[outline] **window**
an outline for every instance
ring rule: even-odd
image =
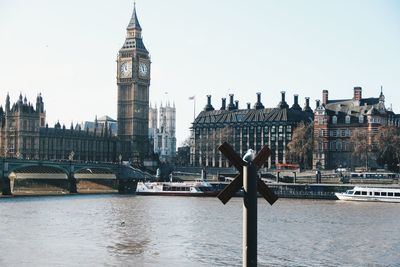
[[[279,127],[279,131],[278,129],[279,133],[281,133],[283,132],[283,126],[281,124]]]
[[[345,122],[346,124],[350,124],[350,117],[348,114],[345,118]]]
[[[341,141],[338,141],[336,144],[336,150],[342,150],[342,145]]]
[[[333,116],[332,118],[332,122],[333,124],[337,124],[337,116]]]
[[[361,115],[359,117],[359,123],[364,123],[364,117],[365,116]]]
[[[291,125],[287,125],[286,130],[288,133],[291,132],[292,129]]]
[[[360,195],[360,191],[355,191],[354,195]]]
[[[388,196],[391,197],[393,197],[393,192],[388,192]]]
[[[367,192],[365,191],[360,192],[363,194],[361,195],[367,195]]]
[[[375,197],[376,196],[380,196],[380,192],[374,192]]]
[[[387,192],[381,192],[381,196],[387,196]]]

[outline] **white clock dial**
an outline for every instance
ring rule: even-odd
[[[139,74],[142,76],[146,76],[148,71],[148,68],[146,64],[144,63],[140,63],[139,66]]]
[[[125,62],[120,65],[120,70],[121,76],[125,76],[124,77],[128,76],[131,72],[131,67],[129,63],[130,62]]]

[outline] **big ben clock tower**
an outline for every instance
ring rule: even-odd
[[[137,17],[135,5],[133,13],[127,28],[127,34],[125,42],[118,55],[117,62],[118,108],[117,106],[118,135],[122,143],[122,155],[124,160],[131,159],[135,161],[140,160],[147,156],[149,151],[148,130],[149,87],[150,85],[150,59],[149,54],[144,45],[141,34],[142,30]]]

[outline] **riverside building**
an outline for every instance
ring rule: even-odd
[[[381,88],[379,97],[362,98],[362,87],[354,87],[353,97],[349,99],[329,99],[328,90],[322,90],[322,104],[318,99],[317,102],[314,117],[314,141],[313,164],[314,168],[319,167],[323,169],[332,169],[340,167],[351,167],[366,166],[360,160],[352,156],[352,146],[350,139],[353,132],[358,129],[366,131],[369,145],[373,143],[374,136],[378,133],[378,128],[383,125],[390,125],[400,127],[400,115],[394,113],[390,108],[385,108],[385,97]],[[379,167],[371,154],[370,156],[370,167]]]
[[[222,142],[228,141],[241,156],[250,148],[259,151],[264,145],[268,145],[272,153],[267,162],[266,167],[270,168],[279,163],[287,163],[287,144],[291,141],[294,128],[301,122],[309,123],[313,121],[313,111],[309,105],[309,98],[307,98],[303,110],[298,103],[298,95],[294,95],[294,103],[290,108],[285,99],[285,92],[281,92],[281,100],[277,107],[273,108],[265,108],[261,101],[261,93],[257,93],[257,100],[252,108],[249,102],[246,108],[242,109],[239,106],[239,101],[234,99],[234,94],[230,95],[229,103],[227,104],[225,98],[222,98],[221,108],[216,109],[212,106],[210,94],[207,97],[207,104],[204,109],[195,119],[192,125],[192,136],[190,152],[190,162],[192,166],[225,167],[229,167],[229,162],[221,153],[217,148]]]

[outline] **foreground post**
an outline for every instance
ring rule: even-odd
[[[257,172],[266,161],[270,155],[270,149],[265,145],[258,154],[254,157],[254,151],[250,150],[246,154],[243,159],[239,157],[233,149],[228,143],[224,142],[218,149],[222,152],[234,166],[238,169],[239,173],[232,182],[221,191],[217,196],[224,205],[243,187],[244,196],[243,203],[243,266],[257,266],[257,192],[272,205],[278,198],[270,188],[257,176]]]
[[[244,193],[243,206],[243,266],[257,266],[257,172],[252,161],[250,161],[247,166],[243,166],[243,189]]]

